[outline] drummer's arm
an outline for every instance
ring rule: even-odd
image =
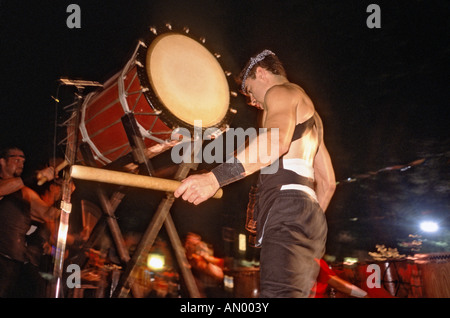
[[[35,191],[28,187],[23,187],[22,190],[24,198],[30,203],[31,215],[32,219],[38,221],[42,222],[46,222],[52,220],[58,216],[59,211],[60,210],[44,202]]]
[[[249,175],[273,163],[289,151],[290,145],[295,128],[296,120],[296,106],[292,101],[290,96],[286,89],[275,87],[267,93],[265,102],[267,114],[265,118],[264,127],[265,129],[242,150],[237,153],[236,157],[245,169],[245,176]],[[256,159],[251,156],[256,156]]]
[[[369,298],[367,292],[356,286],[342,279],[336,275],[331,277],[330,278],[328,282],[330,286],[343,293],[350,296],[360,298]]]
[[[19,177],[13,177],[15,178],[1,179],[0,180],[0,198],[1,198],[6,195],[8,195],[17,191],[23,188],[24,184],[21,178]]]
[[[335,175],[330,156],[324,144],[322,143],[319,148],[316,156],[314,162],[314,170],[316,183],[315,184],[315,190],[318,200],[323,212],[325,212],[336,189],[336,184]]]
[[[193,175],[183,180],[181,185],[177,188],[174,194],[176,198],[181,197],[185,200],[197,205],[213,196],[217,192],[219,188],[243,178],[273,163],[281,156],[289,150],[290,144],[295,126],[295,105],[285,99],[286,95],[278,94],[278,97],[273,95],[268,98],[266,93],[266,107],[267,114],[265,122],[266,130],[251,141],[244,149],[239,151],[233,161],[224,163],[214,168],[211,172],[200,175]],[[272,146],[278,149],[271,149]],[[254,149],[258,150],[250,153]]]

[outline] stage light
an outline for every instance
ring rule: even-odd
[[[149,254],[147,260],[147,266],[151,269],[155,270],[159,270],[163,269],[165,261],[164,260],[164,256],[160,254]]]
[[[245,252],[246,250],[246,235],[244,234],[239,234],[239,251],[241,252]]]
[[[358,258],[349,257],[345,257],[344,260],[343,264],[346,265],[351,266],[357,263],[358,262]]]
[[[437,223],[433,221],[424,221],[420,223],[420,227],[422,231],[427,232],[434,232],[438,231],[439,227]]]

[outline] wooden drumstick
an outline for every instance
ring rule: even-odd
[[[77,165],[73,165],[71,168],[71,177],[77,179],[100,182],[104,183],[135,187],[155,190],[169,192],[173,192],[178,188],[181,183],[180,181],[132,174],[124,172],[113,171],[109,170],[90,167]],[[220,188],[212,198],[220,199],[223,194],[223,190]]]
[[[59,165],[55,167],[55,175],[56,175],[69,164],[67,160],[62,161]],[[44,183],[48,181],[46,177],[42,176],[41,173],[38,173],[37,177],[38,181],[37,183],[39,187],[40,186],[44,184]]]

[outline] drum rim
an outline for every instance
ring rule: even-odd
[[[145,87],[144,95],[150,106],[156,111],[160,112],[159,117],[170,129],[182,128],[186,128],[192,133],[194,133],[194,128],[198,129],[198,127],[194,127],[191,123],[186,122],[174,115],[170,109],[161,101],[159,99],[151,85],[147,71],[147,51],[153,41],[158,37],[162,35],[175,34],[186,36],[202,45],[204,47],[212,54],[210,49],[205,44],[200,42],[190,33],[169,30],[164,32],[158,33],[149,32],[149,34],[145,40],[143,45],[137,50],[136,60],[141,67],[137,67],[137,72],[139,80],[142,86]],[[202,127],[203,131],[209,128],[215,127],[219,129],[224,130],[231,123],[232,117],[236,112],[231,107],[231,98],[232,94],[230,89],[231,85],[230,76],[225,76],[228,83],[228,88],[230,91],[230,101],[225,115],[219,122],[212,126],[206,127]],[[225,73],[225,69],[220,60],[216,59]]]

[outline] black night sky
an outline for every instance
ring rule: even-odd
[[[450,3],[444,0],[430,1],[304,1],[204,0],[182,1],[166,0],[140,1],[26,1],[0,0],[2,92],[0,98],[0,144],[15,143],[26,151],[29,171],[51,157],[54,151],[55,109],[60,117],[63,105],[54,103],[59,78],[64,77],[104,82],[121,69],[128,60],[139,39],[145,36],[151,26],[163,26],[169,21],[176,31],[188,26],[192,33],[205,37],[208,46],[221,53],[228,70],[237,74],[250,56],[266,48],[273,50],[285,64],[290,80],[303,86],[313,100],[325,126],[325,142],[331,155],[339,185],[327,214],[329,225],[329,240],[327,253],[332,255],[364,257],[379,244],[401,249],[399,242],[408,241],[408,234],[418,234],[418,220],[428,217],[438,219],[441,224],[441,232],[425,238],[422,252],[440,252],[450,250],[449,218],[449,133],[448,124],[450,33]],[[195,208],[177,200],[172,212],[180,236],[192,230],[213,244],[219,254],[226,253],[227,248],[222,241],[222,226],[229,226],[242,234],[249,188],[254,177],[226,187],[223,200],[205,203]],[[143,231],[159,201],[159,195],[135,189],[130,191],[117,213],[124,230]],[[246,105],[243,96],[231,101],[238,112],[230,126],[247,128],[256,124],[256,112]],[[71,29],[66,26],[67,5],[77,3],[81,9],[81,29]],[[369,15],[366,10],[370,3],[379,4],[381,11],[381,28],[367,28],[366,21]],[[73,91],[64,86],[59,92],[61,101],[68,101]],[[418,159],[426,159],[419,164],[385,171],[378,171],[387,167],[407,165]],[[74,197],[81,198],[85,192],[80,185]]]

